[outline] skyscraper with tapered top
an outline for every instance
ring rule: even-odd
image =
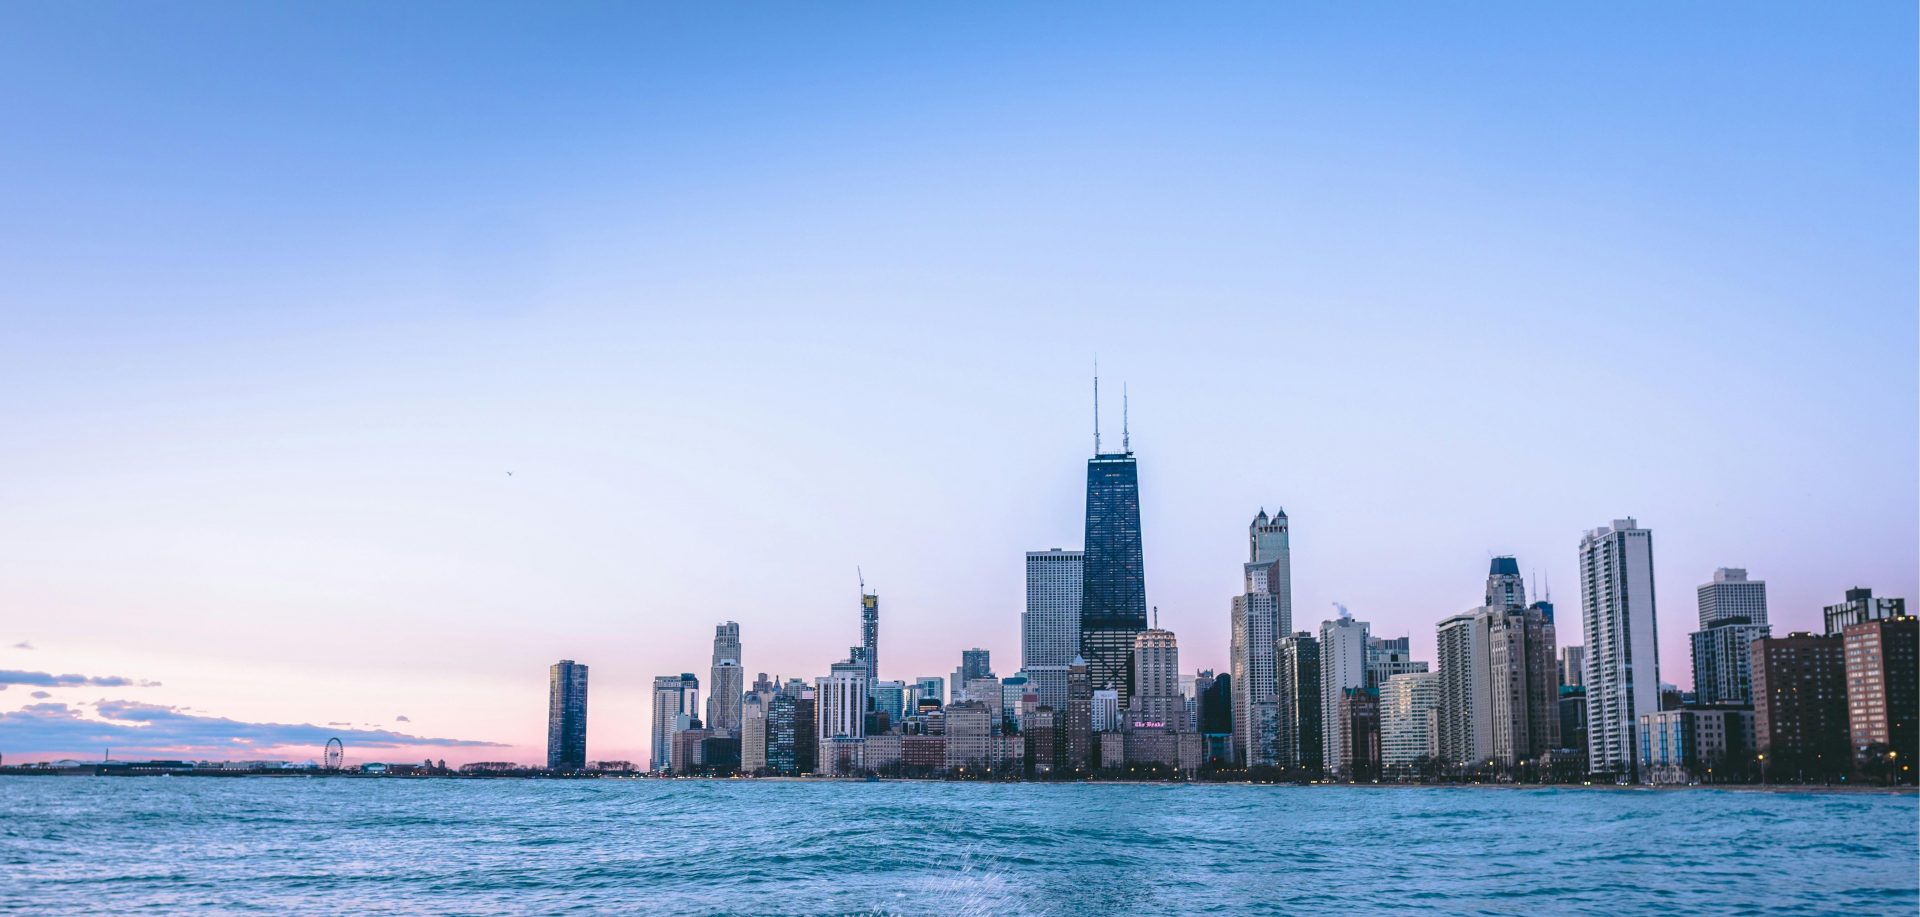
[[[1243,566],[1243,594],[1234,598],[1231,605],[1230,686],[1233,693],[1233,723],[1237,758],[1247,766],[1275,765],[1280,759],[1278,730],[1281,717],[1277,706],[1286,702],[1276,666],[1277,643],[1291,632],[1291,608],[1289,522],[1284,510],[1278,509],[1272,518],[1261,508],[1248,529],[1248,560]]]
[[[1088,462],[1080,633],[1080,656],[1084,659],[1093,688],[1117,690],[1124,708],[1132,691],[1135,640],[1148,627],[1137,470],[1123,414],[1123,450],[1117,453],[1102,452],[1098,426],[1098,385],[1095,379],[1095,455]]]
[[[742,649],[738,623],[729,621],[716,626],[711,662],[706,725],[717,733],[738,737],[741,728],[744,673],[741,662]]]

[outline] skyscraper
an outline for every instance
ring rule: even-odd
[[[1440,702],[1440,674],[1420,672],[1393,675],[1387,679],[1380,689],[1382,765],[1391,768],[1408,768],[1421,758],[1429,756],[1431,732],[1435,724],[1434,717]]]
[[[1131,727],[1138,729],[1168,729],[1181,732],[1188,732],[1184,697],[1180,688],[1180,678],[1178,644],[1174,632],[1152,627],[1137,636],[1135,651],[1135,681],[1132,705]]]
[[[830,675],[820,679],[816,690],[818,715],[817,736],[822,755],[835,738],[863,738],[865,734],[865,716],[868,706],[867,668],[864,662],[846,661],[830,666]]]
[[[1041,552],[1027,552],[1026,557],[1026,604],[1022,619],[1022,669],[1030,679],[1040,704],[1064,711],[1066,699],[1066,669],[1072,658],[1079,655],[1083,562],[1083,552],[1057,549]]]
[[[1849,625],[1900,617],[1906,614],[1904,599],[1898,598],[1875,598],[1870,588],[1854,587],[1846,591],[1844,603],[1825,607],[1823,613],[1827,635],[1841,635]]]
[[[583,769],[586,763],[586,734],[588,666],[568,660],[562,660],[550,667],[550,690],[547,767],[551,770],[566,771]]]
[[[1920,619],[1903,616],[1850,624],[1843,633],[1848,701],[1849,728],[1853,753],[1862,773],[1869,776],[1882,769],[1897,783],[1915,783],[1916,758],[1920,758]]]
[[[728,621],[716,626],[711,661],[707,718],[706,726],[716,733],[738,737],[741,725],[741,707],[744,690],[744,672],[741,661],[742,650],[738,623]]]
[[[1124,707],[1132,685],[1133,648],[1136,635],[1147,628],[1147,619],[1137,467],[1130,448],[1118,453],[1099,453],[1096,430],[1096,455],[1088,461],[1079,652],[1086,661],[1094,687],[1118,690]]]
[[[1635,775],[1638,745],[1634,735],[1639,713],[1660,711],[1660,684],[1651,534],[1630,517],[1585,533],[1579,551],[1587,663],[1588,760],[1590,772]]]
[[[1278,641],[1291,630],[1289,519],[1282,509],[1270,518],[1262,508],[1249,525],[1248,560],[1243,566],[1243,594],[1234,598],[1231,607],[1230,685],[1234,693],[1233,723],[1239,760],[1251,767],[1277,764],[1279,684],[1275,655]]]
[[[938,676],[925,676],[915,679],[915,695],[921,699],[931,699],[943,706],[946,702],[946,694],[945,679]]]
[[[1443,764],[1452,767],[1485,765],[1493,753],[1490,658],[1487,631],[1489,620],[1477,608],[1441,621],[1438,626],[1437,645],[1441,697],[1436,728],[1438,756]]]
[[[678,675],[657,676],[654,680],[651,728],[651,744],[649,770],[656,772],[665,772],[673,769],[672,739],[676,720],[689,713],[697,702],[698,678],[689,672]]]
[[[1277,694],[1274,764],[1284,768],[1298,768],[1311,775],[1323,772],[1325,740],[1321,700],[1321,650],[1319,640],[1311,632],[1300,631],[1281,639],[1276,657],[1276,667],[1280,688]]]
[[[1743,623],[1763,626],[1769,624],[1765,581],[1749,580],[1745,568],[1717,568],[1710,582],[1700,585],[1697,590],[1699,625],[1704,630],[1723,620],[1736,617],[1743,619]]]
[[[993,677],[989,651],[981,648],[962,650],[962,658],[960,666],[955,669],[952,675],[951,694],[950,703],[957,703],[963,700],[972,699],[968,694],[968,683]]]
[[[1088,667],[1083,659],[1076,656],[1068,665],[1068,701],[1064,718],[1064,760],[1060,762],[1062,770],[1084,772],[1092,768],[1092,685]]]
[[[1364,689],[1366,685],[1366,653],[1368,625],[1353,618],[1342,608],[1341,617],[1323,622],[1320,633],[1320,657],[1323,752],[1323,764],[1329,776],[1352,776],[1356,763],[1352,757],[1355,747],[1352,742],[1338,741],[1338,737],[1350,737],[1349,689]],[[1373,714],[1377,717],[1377,701]]]
[[[868,592],[862,580],[861,595],[861,622],[862,644],[867,671],[869,685],[878,681],[879,649],[879,617],[877,593]]]
[[[1763,758],[1764,778],[1771,780],[1833,779],[1849,771],[1852,760],[1843,636],[1794,633],[1787,636],[1760,638],[1750,645],[1756,740]]]
[[[1558,681],[1554,629],[1541,610],[1533,607],[1509,606],[1485,609],[1487,621],[1489,694],[1492,729],[1492,757],[1502,766],[1511,767],[1523,761],[1537,761],[1544,752],[1559,747]]]

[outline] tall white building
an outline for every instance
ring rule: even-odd
[[[745,774],[753,774],[767,769],[767,705],[772,694],[756,693],[744,695],[741,708],[740,749],[740,771]]]
[[[1282,701],[1275,657],[1277,641],[1291,633],[1291,610],[1289,520],[1282,509],[1270,518],[1262,509],[1250,524],[1248,538],[1249,561],[1243,565],[1243,594],[1232,600],[1230,660],[1234,738],[1238,759],[1250,766],[1276,764],[1278,707]]]
[[[1055,549],[1026,553],[1026,606],[1022,616],[1022,670],[1026,673],[1040,704],[1064,711],[1067,698],[1066,675],[1068,664],[1079,652],[1083,579],[1083,552]]]
[[[1441,621],[1438,626],[1437,645],[1441,697],[1436,730],[1438,756],[1444,764],[1455,767],[1480,765],[1490,760],[1493,750],[1493,716],[1490,696],[1491,670],[1488,635],[1489,619],[1477,608]]]
[[[1743,623],[1751,625],[1769,625],[1765,582],[1761,580],[1749,580],[1745,568],[1717,568],[1710,582],[1700,585],[1697,590],[1699,625],[1703,630],[1723,621],[1734,618],[1744,618]]]
[[[847,661],[833,664],[829,676],[818,679],[816,694],[817,737],[822,755],[835,738],[863,738],[865,734],[865,715],[868,705],[867,667],[864,661]]]
[[[1323,622],[1320,633],[1320,643],[1322,735],[1324,739],[1323,764],[1329,776],[1348,773],[1351,766],[1351,747],[1333,739],[1345,734],[1346,706],[1344,700],[1347,689],[1364,689],[1367,685],[1367,660],[1368,624],[1345,614],[1344,609],[1341,617]]]
[[[706,720],[706,726],[718,734],[738,736],[741,725],[741,705],[745,686],[739,626],[736,622],[728,621],[716,626],[711,662]]]
[[[1382,686],[1380,698],[1382,764],[1386,767],[1408,767],[1421,757],[1433,755],[1437,713],[1441,695],[1441,676],[1437,673],[1421,672],[1391,675]]]
[[[1587,532],[1581,541],[1579,554],[1587,662],[1588,755],[1590,771],[1635,775],[1638,756],[1635,732],[1639,714],[1660,711],[1660,683],[1651,534],[1630,517]]]

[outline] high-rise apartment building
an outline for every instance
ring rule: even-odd
[[[1381,762],[1386,768],[1409,768],[1420,759],[1434,755],[1433,742],[1441,693],[1440,674],[1420,672],[1393,675],[1380,687]]]
[[[771,697],[766,706],[765,723],[765,767],[769,773],[791,776],[802,772],[797,758],[801,733],[809,731],[800,724],[799,714],[800,692],[783,690]],[[743,750],[743,768],[746,756]]]
[[[1136,638],[1134,670],[1135,680],[1130,726],[1134,729],[1164,729],[1181,732],[1189,732],[1186,711],[1186,700],[1181,691],[1178,644],[1172,631],[1154,628],[1142,632]]]
[[[756,692],[745,695],[742,701],[739,737],[740,761],[739,768],[742,773],[752,775],[768,770],[768,705],[772,700],[772,695],[764,695]]]
[[[969,684],[977,680],[993,677],[989,651],[981,648],[962,650],[962,658],[960,666],[955,669],[952,678],[952,695],[951,702],[955,703],[972,698],[967,695]]]
[[[1847,677],[1842,636],[1794,633],[1787,636],[1756,639],[1750,646],[1756,739],[1765,780],[1785,780],[1834,779],[1851,769]]]
[[[865,717],[868,707],[867,667],[864,662],[846,661],[831,665],[828,676],[819,679],[816,689],[818,719],[816,735],[823,753],[835,738],[863,738],[865,734]]]
[[[1129,450],[1118,453],[1098,453],[1088,461],[1079,653],[1087,664],[1094,687],[1119,691],[1123,707],[1131,690],[1134,640],[1148,625],[1136,459]]]
[[[1289,520],[1283,509],[1270,518],[1262,508],[1250,524],[1248,538],[1249,559],[1243,566],[1243,594],[1234,598],[1231,604],[1230,685],[1234,693],[1233,725],[1238,759],[1249,766],[1269,766],[1277,764],[1280,687],[1276,662],[1277,642],[1291,631]]]
[[[547,769],[558,771],[580,770],[586,767],[586,734],[588,666],[569,660],[562,660],[550,667],[550,690]]]
[[[1379,779],[1382,756],[1381,717],[1379,696],[1376,689],[1364,687],[1341,688],[1340,715],[1336,720],[1339,751],[1337,757],[1339,764],[1331,771],[1336,777],[1351,782],[1367,782]]]
[[[1026,557],[1026,603],[1022,618],[1022,669],[1027,675],[1041,704],[1064,711],[1066,699],[1066,670],[1071,659],[1080,654],[1080,619],[1082,604],[1083,552],[1057,549],[1041,552],[1027,552]]]
[[[1634,733],[1640,713],[1660,711],[1660,684],[1651,533],[1630,517],[1587,532],[1581,542],[1579,555],[1587,661],[1588,764],[1591,772],[1634,775],[1638,758]]]
[[[1322,734],[1325,738],[1322,764],[1329,775],[1349,775],[1356,762],[1352,761],[1353,743],[1336,740],[1345,735],[1349,717],[1348,689],[1364,689],[1366,685],[1366,655],[1368,625],[1351,617],[1343,607],[1341,617],[1323,622],[1319,635],[1322,713],[1323,717]]]
[[[690,672],[677,675],[655,676],[652,694],[651,743],[649,770],[656,772],[666,772],[673,770],[673,737],[676,721],[696,708],[698,693],[698,678]]]
[[[1509,606],[1484,610],[1488,643],[1489,709],[1492,719],[1492,758],[1501,766],[1510,767],[1524,761],[1537,761],[1544,752],[1559,747],[1558,679],[1554,628],[1538,608]]]
[[[1745,624],[1765,626],[1769,624],[1765,581],[1749,580],[1746,568],[1717,568],[1710,582],[1701,585],[1697,588],[1699,627],[1707,629],[1724,620],[1738,617]]]
[[[1492,678],[1488,632],[1489,618],[1479,608],[1442,620],[1436,628],[1441,700],[1437,714],[1436,738],[1439,761],[1450,767],[1480,766],[1490,761],[1493,754],[1493,718],[1490,693]]]
[[[1856,587],[1846,590],[1844,603],[1824,607],[1823,614],[1827,635],[1841,635],[1846,627],[1855,624],[1900,617],[1906,614],[1904,598],[1875,598],[1870,588]]]
[[[716,734],[738,736],[741,722],[741,706],[744,689],[744,674],[739,626],[736,622],[728,621],[716,626],[712,652],[706,726]]]
[[[1280,639],[1276,665],[1279,688],[1274,706],[1277,721],[1272,731],[1275,736],[1273,764],[1279,767],[1302,770],[1309,776],[1324,772],[1325,740],[1321,687],[1321,644],[1312,633],[1301,631]]]
[[[1920,618],[1905,616],[1874,620],[1848,625],[1843,634],[1850,740],[1856,763],[1863,775],[1871,777],[1882,771],[1898,783],[1915,783],[1915,766],[1920,766]]]
[[[1733,616],[1716,619],[1711,625],[1690,635],[1695,702],[1702,705],[1752,704],[1750,662],[1750,648],[1753,641],[1770,635],[1770,625],[1748,623],[1744,618]]]

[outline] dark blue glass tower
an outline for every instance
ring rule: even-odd
[[[568,660],[562,660],[551,667],[548,750],[548,768],[557,771],[572,771],[586,767],[586,731],[588,666]]]
[[[1135,636],[1147,628],[1147,617],[1136,461],[1130,451],[1119,453],[1098,453],[1088,462],[1081,620],[1081,656],[1086,660],[1093,688],[1117,690],[1123,710],[1132,692]]]

